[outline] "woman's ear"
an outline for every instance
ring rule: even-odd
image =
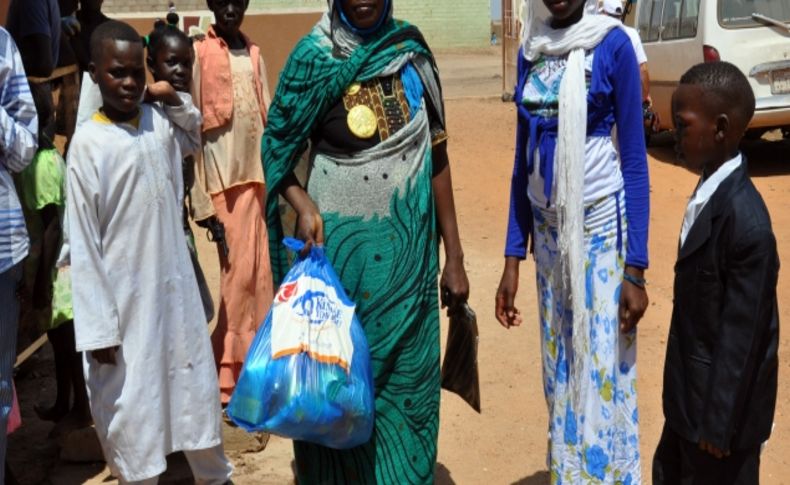
[[[152,75],[155,74],[155,66],[154,59],[149,55],[150,56],[146,56],[146,64],[148,68],[149,71]]]

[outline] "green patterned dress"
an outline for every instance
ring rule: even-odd
[[[38,212],[50,205],[57,206],[62,229],[64,226],[65,192],[65,175],[66,167],[65,162],[56,148],[39,150],[27,168],[17,176],[17,181],[22,201],[28,217],[28,225],[41,226],[40,219]],[[71,298],[71,284],[68,265],[53,269],[53,284],[51,308],[51,318],[46,319],[43,323],[44,331],[53,330],[62,324],[73,320],[73,314]],[[35,218],[35,222],[30,221]]]
[[[373,436],[367,444],[350,450],[335,450],[304,442],[294,443],[299,484],[408,483],[432,483],[437,451],[440,398],[440,357],[438,284],[438,247],[432,187],[432,143],[443,131],[443,112],[440,89],[433,59],[417,29],[393,20],[374,38],[361,45],[347,58],[333,57],[327,17],[296,47],[280,80],[263,143],[263,156],[269,189],[269,225],[278,229],[277,191],[285,175],[291,173],[305,142],[319,131],[329,112],[358,88],[373,85],[383,76],[393,76],[399,82],[404,68],[410,64],[419,75],[424,93],[417,109],[405,115],[406,123],[384,136],[382,120],[376,145],[353,153],[326,151],[313,138],[308,189],[325,222],[325,251],[356,307],[370,344],[376,391],[376,419]],[[282,246],[275,228],[272,243],[274,275],[280,278],[288,263],[277,258]],[[318,85],[305,96],[304,87]]]

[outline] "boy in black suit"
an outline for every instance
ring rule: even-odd
[[[679,159],[690,169],[703,172],[701,180],[688,206],[682,228],[674,289],[674,304],[664,374],[663,406],[666,422],[653,464],[654,485],[759,484],[760,447],[770,436],[776,400],[778,364],[778,317],[776,291],[779,263],[774,235],[765,203],[747,175],[746,161],[737,149],[754,111],[755,97],[747,80],[737,67],[724,62],[696,65],[682,77],[672,103]]]

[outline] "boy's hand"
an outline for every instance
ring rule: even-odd
[[[699,444],[699,448],[703,451],[713,456],[718,459],[721,459],[730,455],[730,451],[724,451],[717,448],[708,442],[704,440],[700,440]]]
[[[631,332],[637,325],[644,315],[648,306],[649,302],[646,289],[635,285],[627,280],[623,280],[622,286],[619,310],[620,331],[625,334]],[[639,279],[644,279],[644,270],[639,269],[632,267],[627,267],[625,271],[631,275]]]
[[[100,364],[107,365],[117,365],[117,361],[116,357],[118,346],[114,347],[96,350],[91,352],[91,356]]]
[[[171,106],[181,106],[183,103],[177,92],[169,82],[165,81],[158,81],[147,86],[144,99],[144,102],[149,103],[160,101],[165,104]]]

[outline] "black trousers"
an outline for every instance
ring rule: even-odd
[[[698,444],[687,441],[672,430],[665,424],[660,441],[653,460],[653,485],[759,485],[760,446],[746,450],[732,451],[730,456],[718,459],[706,452],[699,449]]]

